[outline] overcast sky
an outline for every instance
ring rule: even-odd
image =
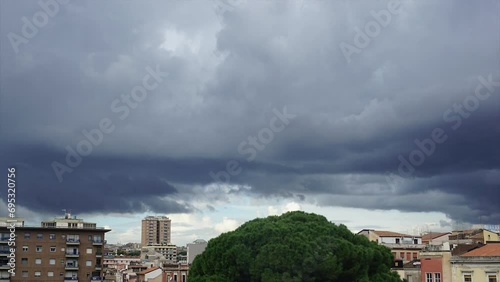
[[[0,158],[3,171],[12,166],[17,169],[17,212],[33,225],[46,218],[62,215],[62,208],[114,230],[108,236],[110,242],[140,241],[140,219],[146,215],[169,215],[173,220],[173,243],[184,244],[198,238],[209,239],[250,219],[299,209],[322,214],[332,221],[345,224],[353,231],[370,228],[409,232],[447,229],[451,222],[500,224],[500,1],[388,1],[264,0],[92,1],[0,1]],[[6,186],[0,193],[2,200],[0,216],[6,216]]]

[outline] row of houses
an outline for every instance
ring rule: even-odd
[[[172,244],[164,244],[142,246],[140,256],[119,256],[109,255],[104,258],[104,264],[106,271],[106,282],[167,282],[186,282],[188,277],[188,271],[195,257],[203,252],[207,245],[207,241],[199,239],[184,246],[179,247]]]
[[[500,237],[498,233],[484,229],[459,230],[441,233],[429,233],[417,236],[388,231],[365,229],[357,233],[366,237],[370,240],[390,248],[394,258],[394,264],[393,269],[404,279],[409,282],[498,282],[500,278]]]

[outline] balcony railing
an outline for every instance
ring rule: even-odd
[[[73,276],[71,277],[64,277],[65,282],[67,280],[75,281],[76,280],[77,282],[78,278],[77,276]]]
[[[91,280],[94,281],[102,281],[103,280],[102,277],[96,276],[91,277]]]
[[[387,247],[391,249],[422,249],[427,245],[423,244],[402,243],[379,243],[382,245]]]
[[[76,263],[67,263],[65,266],[66,269],[69,269],[78,268],[78,264]]]
[[[80,244],[80,239],[69,238],[68,237],[66,241],[67,243],[68,244]]]
[[[66,254],[66,256],[79,256],[80,252],[78,251],[74,252],[76,251],[67,251]]]

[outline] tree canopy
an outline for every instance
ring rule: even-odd
[[[303,212],[289,212],[279,216],[270,216],[266,218],[255,219],[245,223],[234,231],[222,234],[216,238],[210,240],[204,252],[196,257],[190,270],[189,277],[189,282],[232,282],[237,281],[260,282],[284,281],[288,282],[301,281],[321,281],[362,282],[366,281],[385,282],[401,282],[399,276],[390,270],[393,261],[393,257],[389,249],[374,242],[370,242],[366,237],[354,234],[343,225],[335,225],[322,216]]]

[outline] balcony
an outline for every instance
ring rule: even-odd
[[[95,265],[95,270],[102,270],[102,265],[98,264]]]
[[[77,270],[79,269],[78,265],[79,264],[75,262],[73,263],[66,263],[65,266],[65,270]]]
[[[66,242],[68,246],[69,245],[80,245],[80,241],[79,239],[67,238]]]
[[[405,243],[379,243],[382,245],[391,249],[406,249],[421,250],[427,245],[423,244],[417,244],[407,243],[403,242]]]
[[[98,240],[94,240],[92,241],[93,245],[103,245],[105,242],[105,240],[104,240],[96,239]]]
[[[104,279],[102,277],[98,276],[95,276],[91,277],[91,280],[94,281],[101,281]]]
[[[79,257],[79,251],[70,251],[72,252],[67,251],[66,253],[66,257]]]
[[[6,256],[10,254],[10,250],[8,249],[0,249],[0,256]]]
[[[77,276],[74,276],[70,277],[64,277],[64,281],[78,281],[78,277]]]
[[[0,265],[0,269],[4,269],[2,270],[6,269],[10,269],[10,266],[6,263],[1,263]]]
[[[102,252],[98,251],[96,253],[96,257],[102,257]]]
[[[1,237],[0,240],[0,244],[7,244],[9,241],[10,237]]]

